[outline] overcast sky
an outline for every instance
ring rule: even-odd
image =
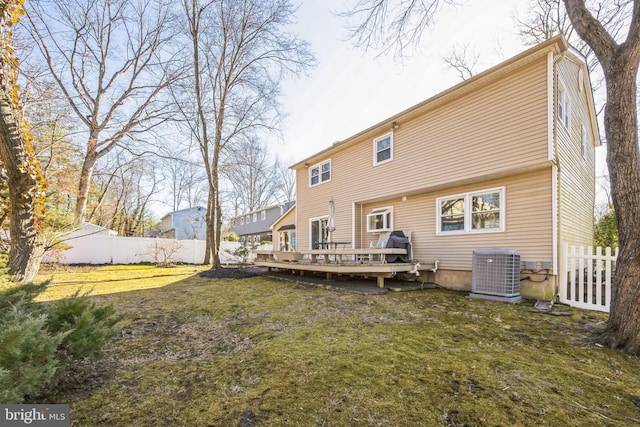
[[[288,116],[285,125],[283,142],[270,141],[270,149],[288,164],[295,163],[329,146],[334,142],[345,139],[460,82],[457,72],[446,67],[442,57],[449,55],[454,47],[466,45],[480,56],[475,71],[480,72],[518,53],[526,48],[520,41],[515,31],[514,17],[525,10],[526,0],[499,1],[493,0],[460,1],[460,6],[451,6],[438,16],[438,22],[424,34],[420,50],[412,53],[412,57],[401,61],[392,57],[376,57],[376,52],[367,52],[353,47],[347,40],[346,21],[332,12],[344,10],[343,1],[302,1],[297,14],[298,22],[294,29],[300,37],[308,41],[318,61],[318,65],[307,77],[283,83],[283,107]]]

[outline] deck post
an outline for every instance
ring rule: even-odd
[[[380,275],[378,276],[377,277],[377,285],[379,288],[383,288],[384,286],[384,277]]]

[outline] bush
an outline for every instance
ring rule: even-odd
[[[252,252],[257,246],[256,244],[245,241],[242,241],[240,246],[234,250],[224,249],[224,250],[235,258],[239,268],[244,269],[248,267],[252,260],[251,259]]]
[[[613,207],[610,205],[606,213],[603,214],[596,222],[594,228],[594,242],[595,246],[610,247],[614,250],[618,245],[618,232],[616,216]]]
[[[35,396],[59,382],[72,362],[87,357],[99,356],[104,346],[116,333],[115,323],[120,319],[114,315],[115,311],[112,306],[100,307],[89,301],[87,297],[77,295],[53,304],[36,303],[33,299],[45,289],[46,283],[41,284],[3,285],[0,289],[0,403],[21,403],[26,396]]]
[[[63,334],[51,335],[46,328],[46,315],[35,315],[16,308],[2,314],[0,322],[0,402],[5,403],[18,403],[22,401],[25,395],[35,394],[52,382],[60,366],[60,362],[54,355],[63,338]]]
[[[96,305],[85,296],[81,296],[76,293],[73,297],[63,300],[52,306],[48,313],[47,328],[54,335],[61,333],[65,335],[59,349],[67,359],[62,362],[71,362],[75,359],[80,359],[86,357],[99,357],[104,346],[117,332],[115,325],[121,318],[115,316],[115,310],[112,305],[101,307]]]

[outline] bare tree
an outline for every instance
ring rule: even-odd
[[[479,54],[473,51],[468,44],[463,45],[458,45],[453,48],[449,56],[442,58],[446,65],[457,72],[460,78],[463,80],[470,78],[475,74],[474,70],[477,64],[479,58]]]
[[[438,13],[445,5],[456,4],[455,0],[418,1],[410,0],[358,0],[357,4],[349,11],[339,14],[349,21],[348,26],[351,33],[351,38],[356,46],[376,50],[382,55],[387,54],[393,54],[399,57],[404,57],[410,50],[419,46],[421,37],[424,30],[434,23]]]
[[[207,248],[204,262],[213,264],[213,269],[221,266],[219,254],[222,222],[221,199],[221,166],[226,150],[240,141],[277,126],[279,83],[285,76],[299,73],[313,64],[314,59],[304,42],[283,30],[290,23],[295,10],[287,0],[245,0],[241,1],[225,0],[183,0],[182,4],[189,38],[192,49],[192,83],[183,91],[189,97],[180,101],[181,109],[202,154],[208,179],[207,228]]]
[[[278,202],[283,203],[288,201],[292,201],[296,199],[296,181],[295,172],[288,167],[282,160],[276,159],[273,168],[275,172],[276,190],[275,196]]]
[[[184,207],[188,208],[206,204],[207,180],[202,163],[193,160],[176,152],[176,153],[164,155],[161,161],[162,166],[161,171],[165,184],[165,188],[171,193],[171,208],[174,212]]]
[[[114,168],[110,167],[107,173],[95,173],[94,189],[99,193],[97,205],[91,206],[91,214],[88,218],[99,225],[115,230],[121,235],[128,236],[142,236],[151,226],[150,220],[151,216],[148,211],[148,204],[157,189],[157,184],[155,170],[155,159],[148,157],[135,157],[127,156],[122,153],[113,160],[119,164]]]
[[[604,125],[608,148],[607,162],[611,181],[611,193],[619,230],[619,256],[613,281],[611,310],[608,322],[601,339],[612,348],[621,349],[634,354],[640,354],[640,270],[640,216],[640,151],[638,146],[637,89],[637,76],[640,63],[640,0],[617,0],[610,2],[594,3],[594,9],[590,9],[584,0],[563,0],[568,16],[575,31],[594,53],[604,73],[607,98],[604,114]],[[411,36],[411,40],[419,40],[423,29],[433,20],[433,11],[446,2],[434,0],[423,4],[423,10],[407,10],[407,22],[421,21],[422,25],[414,25],[415,33]],[[390,0],[361,0],[359,4],[369,5],[368,9],[360,7],[366,12],[364,22],[380,22],[378,16],[386,14]],[[373,30],[385,30],[363,24],[355,34],[359,40],[367,40]],[[405,46],[391,39],[386,46]],[[393,26],[391,35],[405,35],[396,31]],[[607,15],[602,15],[602,7],[607,7]]]
[[[87,199],[96,162],[110,152],[132,143],[132,136],[148,131],[167,119],[169,112],[166,106],[158,104],[158,96],[175,78],[167,64],[169,53],[169,43],[167,7],[161,2],[153,0],[130,1],[126,0],[33,0],[28,11],[28,30],[51,75],[63,93],[80,126],[86,130],[86,147],[77,192],[75,211],[75,223],[84,222],[87,212]]]
[[[224,175],[230,182],[234,190],[235,197],[242,211],[252,211],[269,206],[276,201],[275,196],[277,185],[275,170],[264,145],[257,138],[243,140],[229,149],[224,168]]]

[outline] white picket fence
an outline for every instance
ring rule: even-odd
[[[618,252],[618,247],[613,255],[611,248],[607,247],[603,256],[601,247],[594,248],[590,246],[570,246],[564,243],[561,250],[559,285],[559,301],[574,307],[605,312],[609,312],[611,299],[611,277],[615,269]]]
[[[72,248],[62,251],[51,251],[43,256],[43,262],[58,262],[66,264],[130,264],[163,262],[167,256],[171,256],[171,261],[190,264],[199,264],[203,263],[206,244],[204,240],[185,240],[99,235],[77,237],[65,242]],[[225,242],[221,242],[220,256],[222,264],[234,264],[239,262],[231,253],[242,244],[235,242]],[[271,250],[272,245],[263,245],[259,249]]]

